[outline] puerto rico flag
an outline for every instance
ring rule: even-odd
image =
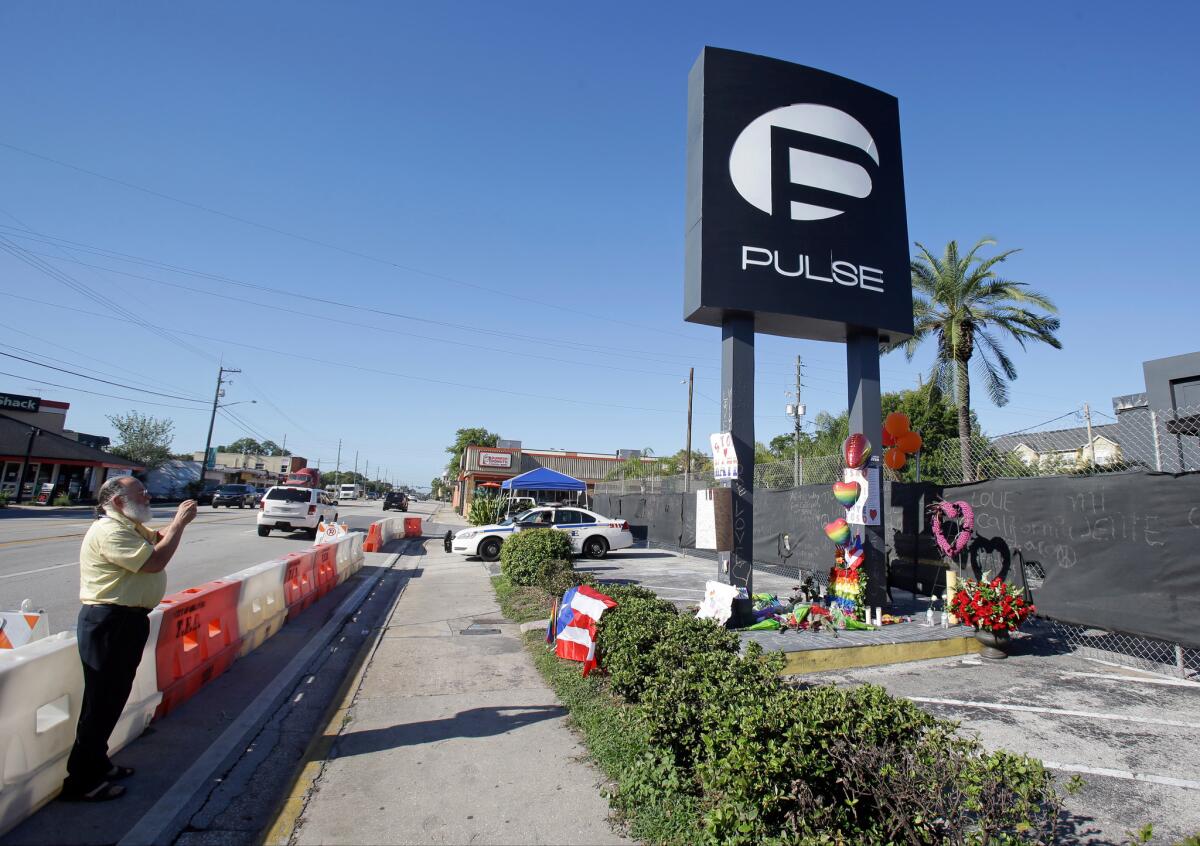
[[[562,658],[582,662],[585,678],[598,664],[596,657],[596,623],[607,609],[616,607],[617,603],[609,597],[587,586],[577,586],[566,591],[559,606],[557,617],[553,621],[555,632],[555,654]]]
[[[857,569],[863,562],[864,558],[864,551],[861,536],[856,535],[853,544],[848,544],[845,549],[844,557],[846,569],[851,570]]]

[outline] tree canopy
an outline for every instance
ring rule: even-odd
[[[474,427],[470,428],[460,428],[456,431],[454,442],[444,450],[451,455],[447,465],[447,470],[452,476],[457,477],[459,471],[461,460],[467,446],[472,445],[495,447],[499,439],[499,435],[481,427]]]
[[[174,422],[169,419],[159,419],[133,411],[123,415],[109,415],[107,418],[117,433],[118,443],[109,450],[114,454],[143,465],[147,471],[156,469],[172,458],[171,448]]]
[[[227,445],[221,445],[216,448],[218,452],[251,454],[269,456],[289,456],[293,454],[270,439],[261,442],[249,437],[243,437]]]
[[[970,450],[970,364],[974,360],[989,396],[998,407],[1008,402],[1008,384],[1017,377],[1016,367],[1001,344],[1001,335],[1016,341],[1024,349],[1027,341],[1038,341],[1060,350],[1062,345],[1054,333],[1061,327],[1056,308],[1048,297],[1032,289],[1025,283],[1000,278],[996,268],[1018,250],[1010,250],[985,258],[979,254],[981,249],[995,245],[996,241],[986,238],[979,240],[964,257],[960,255],[957,241],[950,241],[939,258],[918,242],[919,255],[910,262],[913,293],[914,336],[901,345],[910,361],[924,340],[936,338],[937,348],[929,380],[953,400],[957,411],[963,482],[975,479]]]

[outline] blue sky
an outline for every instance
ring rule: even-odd
[[[1200,21],[1195,3],[1161,3],[1143,10],[1116,3],[919,4],[207,3],[19,3],[0,5],[0,233],[48,265],[43,271],[0,251],[0,351],[172,396],[210,399],[219,359],[244,371],[227,390],[240,424],[219,415],[215,440],[228,442],[251,430],[329,467],[341,438],[344,467],[358,454],[400,481],[428,484],[456,427],[480,425],[531,446],[604,452],[649,446],[662,455],[684,446],[687,368],[697,367],[695,444],[718,427],[719,331],[681,321],[686,74],[704,44],[760,53],[838,73],[895,94],[900,101],[910,237],[939,251],[950,238],[968,244],[987,234],[1020,249],[1005,271],[1050,295],[1061,308],[1063,350],[1010,348],[1020,373],[1009,406],[997,410],[976,390],[977,413],[993,434],[1028,427],[1090,405],[1111,414],[1111,396],[1142,390],[1141,361],[1197,350],[1195,244],[1200,72],[1192,40]],[[69,401],[71,429],[109,434],[105,415],[135,409],[175,420],[177,451],[201,448],[209,418],[204,404],[131,391],[0,356],[0,390]],[[759,336],[756,435],[762,441],[791,428],[783,414],[797,353],[804,356],[808,413],[845,408],[844,354],[840,346]],[[899,353],[883,361],[885,389],[909,388],[930,362],[931,348],[909,365]],[[166,338],[90,299],[80,286],[169,331]]]

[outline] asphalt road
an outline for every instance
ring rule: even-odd
[[[11,508],[0,510],[0,610],[16,610],[25,597],[48,613],[51,633],[74,628],[79,608],[78,552],[90,522],[90,509],[53,509]],[[199,585],[313,544],[299,533],[285,535],[276,531],[264,539],[256,536],[256,511],[201,506],[197,517],[187,529],[179,549],[168,567],[168,593]],[[384,516],[404,516],[398,511],[381,512],[381,501],[340,502],[338,518],[352,529],[362,529]],[[154,508],[153,528],[166,524],[175,512],[174,507]]]

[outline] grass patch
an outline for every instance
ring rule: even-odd
[[[548,592],[537,586],[514,586],[506,576],[500,575],[491,579],[502,613],[508,619],[519,623],[548,618],[551,611],[553,599]]]
[[[618,785],[638,780],[635,774],[644,765],[649,744],[646,728],[635,709],[612,692],[606,677],[595,673],[586,678],[582,677],[579,663],[558,659],[546,646],[543,632],[528,632],[524,640],[539,671],[570,713],[570,722],[581,734],[591,757],[609,781],[606,793],[632,837],[648,843],[677,844],[697,843],[702,836],[696,824],[699,818],[693,798],[682,793],[677,794],[675,803],[639,800],[621,795]]]

